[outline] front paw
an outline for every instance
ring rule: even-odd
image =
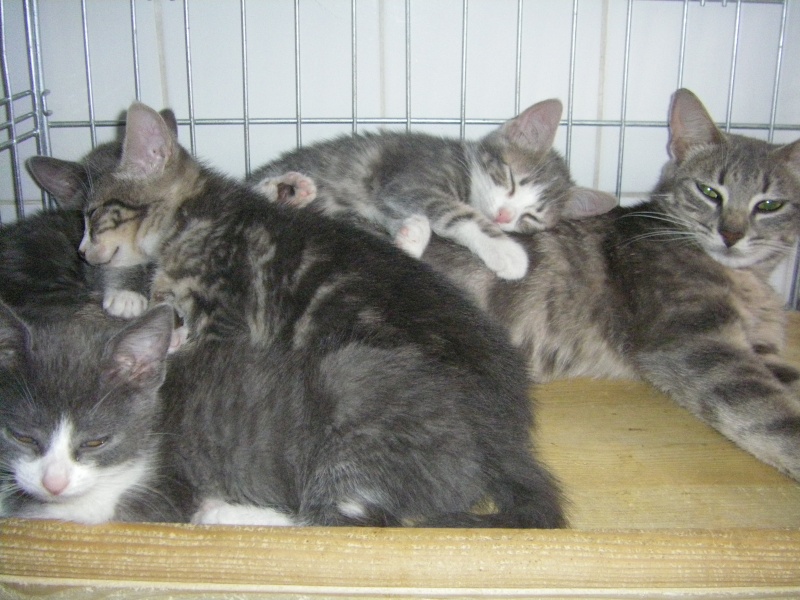
[[[505,238],[492,238],[489,243],[485,244],[478,254],[485,264],[501,278],[511,280],[521,279],[527,272],[529,260],[525,249],[512,239]]]
[[[119,290],[114,289],[105,291],[103,302],[103,308],[110,315],[127,319],[137,317],[144,313],[148,305],[148,299],[141,294],[128,290]]]
[[[431,235],[431,229],[429,220],[425,216],[419,215],[413,215],[404,221],[400,229],[395,237],[395,244],[408,254],[415,258],[420,258],[423,254],[429,242]]]

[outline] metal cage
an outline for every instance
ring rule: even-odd
[[[49,205],[25,172],[24,160],[35,153],[75,159],[117,132],[124,107],[135,98],[155,105],[167,98],[178,117],[181,139],[193,152],[242,176],[283,150],[337,132],[383,127],[425,129],[462,137],[474,135],[546,97],[560,96],[565,107],[558,143],[579,183],[612,191],[626,203],[645,196],[665,158],[666,112],[669,92],[684,85],[695,89],[724,128],[781,143],[797,137],[800,126],[800,7],[786,1],[610,0],[438,0],[432,3],[419,0],[228,0],[209,4],[196,0],[0,0],[0,63],[3,83],[0,151],[0,223]],[[797,309],[797,261],[785,267],[776,285]],[[285,95],[274,110],[262,98],[278,93]],[[225,101],[216,112],[208,99]],[[281,45],[268,51],[275,38]]]

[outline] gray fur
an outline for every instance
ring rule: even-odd
[[[798,372],[782,361],[784,321],[780,302],[766,281],[775,264],[793,251],[800,231],[800,141],[783,147],[719,131],[698,99],[688,90],[678,90],[670,111],[670,159],[649,201],[633,208],[619,208],[595,219],[562,222],[550,231],[516,238],[528,251],[532,268],[521,282],[502,282],[460,248],[440,242],[431,245],[424,259],[474,296],[498,321],[506,325],[514,342],[525,351],[530,375],[539,381],[567,376],[642,377],[763,461],[800,480],[800,401],[797,390]],[[711,186],[721,195],[718,203],[702,193],[701,186]],[[760,204],[767,199],[783,203],[774,211],[775,204]]]
[[[523,363],[500,329],[425,266],[371,235],[317,216],[271,204],[245,186],[202,167],[183,150],[155,112],[139,103],[129,109],[122,161],[118,169],[98,182],[87,209],[89,225],[109,223],[103,212],[122,205],[141,214],[140,221],[117,237],[112,227],[86,233],[86,258],[115,266],[118,259],[156,261],[152,298],[171,302],[186,320],[189,341],[172,355],[162,395],[170,414],[169,437],[177,470],[195,485],[197,498],[277,513],[283,520],[301,524],[432,525],[547,527],[564,525],[558,491],[549,474],[535,461],[530,444],[531,412]],[[487,499],[493,500],[497,512],[485,516],[471,513],[473,506]],[[202,503],[198,522],[232,522],[209,517],[208,503]]]
[[[174,521],[187,519],[176,478],[165,478],[160,459],[161,405],[157,394],[165,373],[164,361],[173,312],[162,307],[130,325],[105,317],[98,307],[88,305],[66,318],[22,321],[0,302],[0,456],[0,516],[55,518],[91,523],[113,520],[136,521]],[[26,486],[21,464],[39,459],[49,451],[55,433],[65,418],[72,424],[73,434],[68,452],[76,468],[64,493],[49,493],[43,482],[32,481]],[[79,470],[84,468],[95,481],[88,487],[80,483]],[[122,488],[120,494],[109,493],[110,482]],[[97,448],[85,443],[100,439]]]

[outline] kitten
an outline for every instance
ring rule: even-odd
[[[153,433],[161,418],[157,392],[165,373],[163,355],[169,342],[173,311],[162,306],[140,320],[124,327],[104,316],[98,306],[94,312],[88,308],[69,319],[25,323],[4,304],[0,305],[0,516],[71,520],[86,523],[98,523],[113,520],[186,520],[178,494],[169,495],[179,489],[159,472],[158,453],[161,438]]]
[[[533,105],[478,141],[463,141],[416,133],[384,132],[343,137],[294,151],[255,171],[249,179],[253,187],[271,199],[299,206],[309,205],[327,215],[342,217],[388,232],[398,246],[418,259],[424,252],[432,232],[470,248],[502,279],[520,279],[528,268],[528,258],[523,248],[503,232],[528,233],[547,229],[562,219],[577,219],[606,212],[617,204],[615,196],[573,185],[564,159],[552,147],[563,109],[559,100],[551,99]]]
[[[564,525],[557,487],[545,469],[536,462],[530,446],[531,410],[523,363],[500,329],[425,266],[368,233],[308,213],[271,204],[249,188],[201,166],[181,147],[157,113],[137,102],[129,109],[120,167],[97,183],[87,208],[90,230],[85,255],[93,263],[114,266],[138,256],[158,263],[151,298],[170,301],[183,316],[191,334],[187,343],[170,357],[169,378],[161,392],[171,412],[173,456],[202,501],[195,522],[332,525],[431,525],[549,527]],[[114,231],[106,215],[122,204],[142,215],[135,230]],[[495,512],[477,515],[472,508],[488,498]]]
[[[766,279],[776,264],[794,250],[800,231],[800,141],[782,147],[720,131],[698,99],[685,88],[675,92],[670,111],[669,160],[649,201],[592,219],[559,223],[551,230],[516,240],[526,246],[533,266],[524,279],[512,285],[497,278],[470,255],[452,244],[434,243],[424,259],[467,291],[509,330],[513,341],[527,353],[530,375],[538,380],[570,376],[641,377],[760,459],[800,481],[800,408],[798,373],[781,359],[784,325],[781,305]]]
[[[2,269],[10,276],[16,287],[25,290],[24,284],[42,285],[48,281],[61,281],[64,277],[103,292],[102,303],[109,315],[131,318],[140,314],[145,310],[148,301],[146,295],[152,274],[148,266],[102,270],[103,280],[96,281],[96,269],[86,266],[77,251],[84,235],[83,208],[94,181],[115,168],[121,158],[122,144],[118,140],[98,146],[78,162],[40,156],[29,158],[26,165],[35,182],[52,196],[60,210],[45,211],[7,227],[22,230],[20,234],[4,233],[0,235],[0,243],[9,245],[0,249],[5,259],[7,254],[13,256]],[[51,270],[58,268],[58,272],[37,274],[27,263],[42,264],[36,253],[51,256]],[[169,108],[159,112],[170,130],[177,136],[177,122],[174,114]],[[20,237],[20,242],[4,242],[2,237]],[[49,247],[37,251],[33,244],[39,242]],[[124,209],[120,208],[117,219],[125,219]],[[56,256],[63,264],[56,266]],[[12,302],[5,293],[2,299]],[[80,220],[77,226],[73,222],[76,218]],[[52,235],[43,232],[52,230]],[[21,280],[24,274],[28,280]]]

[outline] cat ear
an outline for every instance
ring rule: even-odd
[[[136,179],[144,179],[160,175],[174,152],[177,144],[175,135],[161,115],[149,107],[136,101],[130,107],[127,113],[122,158],[119,171],[122,175]]]
[[[608,193],[593,189],[575,186],[570,191],[567,201],[560,216],[565,219],[577,219],[589,217],[607,213],[618,205],[618,201],[616,197]]]
[[[164,304],[151,309],[112,338],[106,349],[106,364],[113,374],[141,387],[161,383],[166,369],[165,361],[172,334],[174,319],[174,312],[172,308]]]
[[[785,161],[788,168],[794,173],[796,177],[800,178],[800,140],[798,140],[782,147],[776,151],[775,156]]]
[[[174,113],[171,109],[167,108],[160,111],[159,114],[161,116],[168,128],[176,139],[178,134],[178,126],[176,117]]]
[[[20,366],[29,350],[30,344],[30,333],[28,328],[11,309],[0,301],[0,368],[14,368]]]
[[[692,147],[724,143],[724,137],[698,98],[690,90],[682,88],[676,91],[673,95],[670,109],[669,122],[670,135],[668,145],[668,151],[671,157],[680,162],[685,158]]]
[[[561,102],[557,99],[548,99],[531,106],[517,116],[505,122],[500,129],[501,134],[517,144],[537,150],[548,150],[552,147],[560,121],[563,108]]]
[[[87,184],[87,174],[85,169],[80,163],[67,161],[43,156],[33,156],[26,161],[27,168],[36,183],[44,190],[50,193],[62,208],[82,208],[83,193]]]

